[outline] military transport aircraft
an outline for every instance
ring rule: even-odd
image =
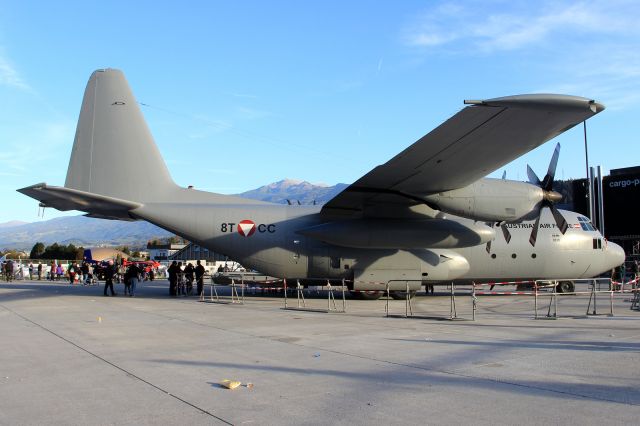
[[[418,289],[424,283],[479,277],[541,278],[588,277],[597,275],[623,262],[624,255],[620,246],[605,242],[597,231],[580,228],[587,221],[574,213],[558,211],[553,204],[562,197],[551,189],[558,149],[555,153],[547,174],[542,182],[530,171],[530,183],[482,177],[605,109],[603,105],[587,98],[562,95],[519,95],[479,101],[465,101],[465,108],[384,164],[376,167],[322,206],[280,205],[179,187],[173,181],[121,70],[101,69],[92,73],[85,92],[64,188],[41,183],[18,190],[40,201],[42,206],[86,212],[89,217],[123,220],[145,220],[271,276],[292,279],[345,279],[352,290],[393,290]]]

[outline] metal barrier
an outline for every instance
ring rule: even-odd
[[[203,286],[203,288],[199,301],[204,302],[210,303],[225,304],[237,304],[244,305],[244,294],[245,285],[242,281],[239,285],[235,283],[235,280],[232,280],[231,284],[227,285],[215,284],[213,277],[211,277],[210,288],[210,296],[208,300],[204,296],[205,291]],[[221,286],[226,287],[231,289],[231,294],[230,298],[223,298],[218,294],[217,287]],[[239,295],[237,289],[238,285],[241,289],[241,293]]]
[[[564,279],[498,282],[477,284],[474,282],[472,288],[472,296],[474,304],[474,320],[477,307],[477,295],[517,295],[534,296],[534,313],[535,319],[543,319],[538,314],[539,297],[549,297],[549,305],[545,319],[556,319],[559,317],[558,308],[558,297],[563,296],[588,295],[590,296],[587,308],[586,315],[599,315],[597,311],[597,295],[605,293],[609,295],[609,309],[608,316],[613,316],[613,294],[615,293],[611,279],[607,278],[598,278],[584,279]],[[580,291],[557,293],[557,283],[565,281],[588,283],[590,288],[589,291]],[[476,291],[476,288],[480,288],[488,286],[504,286],[507,285],[513,285],[518,286],[529,285],[533,286],[533,291]],[[547,291],[539,291],[542,289],[551,289],[551,292]],[[604,284],[606,289],[601,289]]]
[[[631,310],[640,310],[640,289],[637,288],[630,291],[635,295],[631,301],[632,303],[630,307]]]
[[[457,314],[455,283],[451,281],[450,290],[450,312],[448,318],[438,317],[431,315],[425,315],[415,314],[413,310],[413,298],[409,288],[409,282],[407,280],[405,290],[405,309],[404,318],[425,319],[438,319],[459,320],[464,320],[464,318],[459,318]],[[385,309],[386,317],[397,317],[398,315],[391,314],[389,309],[390,293],[389,283],[386,283],[386,289],[385,291],[387,296],[386,300]],[[474,298],[473,311],[473,320],[475,320],[475,300]]]
[[[308,307],[304,295],[304,287],[301,285],[298,279],[296,283],[297,298],[296,296],[297,305],[294,307],[288,305],[288,298],[287,291],[288,289],[286,279],[284,281],[284,310],[291,310],[317,312],[328,313],[332,312],[339,313],[346,313],[346,300],[345,291],[346,287],[344,279],[342,282],[342,287],[341,291],[342,295],[342,309],[338,309],[334,294],[334,288],[328,279],[327,281],[327,309],[316,308]]]

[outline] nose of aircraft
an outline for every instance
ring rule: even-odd
[[[606,258],[605,260],[607,269],[612,269],[622,264],[625,260],[625,253],[621,246],[611,242],[607,242]]]

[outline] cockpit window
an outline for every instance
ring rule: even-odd
[[[595,230],[591,223],[589,219],[583,216],[578,216],[577,218],[581,227],[584,231],[595,231]]]

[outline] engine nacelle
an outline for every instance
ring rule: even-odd
[[[442,211],[475,220],[496,222],[525,220],[536,216],[545,192],[539,187],[529,183],[499,179],[484,178],[466,187],[430,195],[424,198],[436,205]]]

